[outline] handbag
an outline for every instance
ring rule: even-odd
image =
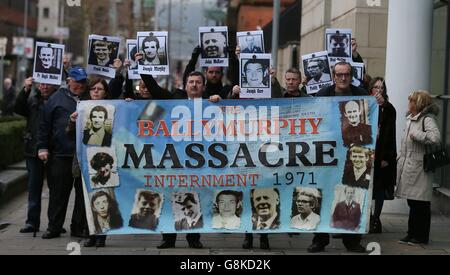
[[[436,169],[450,164],[450,158],[448,152],[445,147],[443,143],[442,142],[437,146],[429,145],[425,145],[425,148],[426,152],[423,158],[423,167],[425,172],[432,172],[434,173]],[[426,132],[424,122],[425,124],[425,116],[422,122],[422,128],[424,132]]]

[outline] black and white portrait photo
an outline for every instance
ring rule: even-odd
[[[342,129],[342,134],[343,142],[344,146],[349,147],[355,145],[365,145],[373,143],[372,134],[372,126],[368,124],[369,120],[368,109],[369,111],[367,100],[352,100],[350,101],[340,102],[341,121]]]
[[[269,230],[278,229],[280,226],[280,194],[278,188],[269,188],[265,189],[251,189],[251,195],[252,219],[253,230]]]
[[[127,59],[129,60],[130,64],[128,68],[128,75],[129,79],[136,80],[142,79],[141,78],[138,71],[138,64],[135,60],[135,56],[138,51],[137,40],[127,39],[126,43],[127,47]]]
[[[117,167],[118,164],[116,154],[114,148],[92,147],[88,147],[87,152],[89,177],[90,185],[92,189],[115,187],[119,186],[120,182]]]
[[[114,119],[114,115],[115,111],[114,106],[110,105],[93,105],[92,108],[89,108],[84,119],[85,125],[83,133],[83,144],[88,145],[106,147],[110,147],[112,140],[112,130]]]
[[[215,196],[213,213],[212,224],[212,228],[217,229],[225,229],[232,230],[239,229],[241,224],[241,216],[243,209],[243,205],[242,201],[243,197],[243,192],[231,190],[224,190],[216,192]]]
[[[184,230],[199,229],[203,228],[203,216],[201,211],[201,207],[200,200],[198,193],[194,192],[188,192],[186,193],[172,193],[171,200],[172,198],[172,207],[175,220],[175,230],[178,231]]]
[[[36,46],[33,77],[36,82],[40,83],[44,83],[56,85],[61,85],[63,65],[62,61],[64,53],[65,46],[64,45],[44,43],[45,42],[36,42]]]
[[[342,61],[351,62],[352,60],[352,49],[351,45],[352,37],[352,29],[326,29],[326,48],[330,58],[331,66],[333,66],[338,62]]]
[[[89,35],[89,51],[87,71],[88,74],[93,74],[105,76],[110,78],[114,78],[116,71],[114,67],[114,60],[118,58],[119,54],[120,47],[120,43],[121,39],[118,37],[114,37],[94,35]]]
[[[353,72],[352,85],[356,86],[357,87],[363,87],[364,85],[364,70],[365,66],[364,63],[350,63],[352,64]]]
[[[292,212],[290,228],[293,228],[303,230],[315,230],[320,222],[320,217],[322,197],[322,192],[320,189],[312,188],[294,188]]]
[[[143,56],[141,60],[139,60],[139,74],[158,75],[169,75],[168,36],[168,32],[138,32],[137,35],[138,52],[140,52]]]
[[[316,93],[321,89],[325,87],[334,84],[331,75],[331,70],[328,56],[328,52],[324,51],[302,56],[303,67],[304,69],[304,74],[307,78],[307,82],[306,86],[308,94],[312,94]]]
[[[157,228],[163,202],[163,194],[158,193],[147,190],[138,189],[136,193],[135,198],[134,204],[129,222],[129,226],[134,228],[150,230],[154,231]]]
[[[228,67],[228,54],[227,50],[228,40],[228,27],[199,27],[199,44],[202,50],[201,53],[200,66],[205,67],[217,66],[220,67]]]
[[[351,231],[357,231],[360,226],[362,211],[364,205],[364,201],[365,193],[362,189],[350,187],[349,186],[337,185],[335,191],[335,195],[332,208],[331,227],[339,229],[343,229]]]
[[[363,147],[357,146],[352,146],[348,151],[347,158],[345,164],[344,172],[342,182],[344,185],[366,189],[368,189],[370,184],[372,167],[373,167],[372,162],[373,152],[369,149]]]
[[[92,212],[92,217],[94,222],[95,234],[102,234],[106,233],[111,230],[123,228],[123,220],[119,209],[119,205],[115,196],[113,188],[106,188],[104,189],[96,190],[90,194],[90,208]]]
[[[241,53],[265,53],[264,50],[264,36],[263,31],[252,31],[250,32],[237,32],[237,37],[239,44]]]
[[[271,83],[270,78],[271,58],[271,54],[240,54],[240,83],[241,91],[240,98],[271,98]]]

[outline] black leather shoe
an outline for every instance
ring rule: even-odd
[[[42,239],[51,239],[60,237],[60,233],[50,231],[46,231],[42,236]]]
[[[157,246],[158,249],[162,249],[173,248],[175,247],[175,242],[167,241],[163,241],[160,243],[161,244]]]
[[[351,247],[348,247],[347,250],[348,252],[359,253],[367,253],[366,248],[365,248],[359,244]]]
[[[191,241],[193,242],[189,242],[189,247],[191,248],[198,249],[202,249],[203,247],[202,243],[199,241]]]
[[[260,248],[264,250],[270,250],[270,248],[269,241],[267,236],[261,236],[260,239]]]
[[[253,247],[253,237],[251,236],[247,236],[246,234],[246,236],[243,243],[242,248],[245,249],[252,249]]]
[[[325,246],[320,245],[315,243],[311,244],[307,249],[307,251],[310,253],[317,253],[325,251]]]
[[[84,247],[94,247],[96,244],[96,236],[90,236],[89,239],[87,239],[84,243]]]
[[[35,228],[31,225],[27,224],[27,225],[24,226],[26,227],[21,228],[19,232],[22,233],[30,233],[39,232],[39,229],[37,228]]]

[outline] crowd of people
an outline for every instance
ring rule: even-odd
[[[45,175],[49,189],[48,228],[41,238],[48,239],[57,238],[66,231],[63,227],[71,190],[75,188],[75,202],[70,229],[71,236],[87,238],[85,246],[105,247],[106,237],[102,235],[89,236],[80,170],[76,156],[75,125],[78,115],[76,111],[77,103],[82,100],[122,99],[126,101],[156,99],[192,99],[201,98],[216,102],[222,99],[239,99],[239,61],[240,47],[226,47],[227,52],[219,54],[229,57],[230,84],[224,85],[224,67],[206,67],[203,72],[196,71],[195,67],[202,50],[200,46],[195,48],[184,73],[183,88],[170,91],[163,89],[151,75],[142,75],[136,94],[132,82],[128,77],[126,68],[135,62],[146,62],[152,52],[136,53],[135,60],[120,60],[108,61],[116,71],[116,77],[110,80],[96,76],[88,76],[83,68],[65,64],[64,73],[66,84],[60,87],[41,83],[34,83],[33,78],[27,78],[13,106],[10,99],[2,109],[3,116],[14,112],[27,118],[27,125],[25,137],[28,178],[28,215],[21,233],[32,233],[40,230],[41,197]],[[381,215],[384,201],[399,198],[407,199],[410,210],[407,236],[400,242],[426,244],[429,240],[430,228],[431,174],[423,171],[421,165],[426,145],[439,143],[439,130],[436,122],[437,108],[427,91],[413,91],[409,97],[409,111],[405,133],[399,155],[396,154],[396,110],[390,102],[385,81],[382,77],[365,77],[364,88],[352,86],[353,68],[349,63],[339,62],[333,67],[331,75],[315,73],[322,65],[320,60],[312,60],[306,69],[315,77],[309,80],[296,68],[288,69],[284,75],[285,89],[275,75],[275,71],[266,72],[272,83],[272,98],[310,97],[305,88],[308,82],[331,78],[335,83],[320,90],[315,96],[320,97],[351,96],[374,96],[379,106],[378,132],[374,165],[373,198],[375,202],[370,221],[370,233],[382,233]],[[114,213],[118,211],[109,194],[104,192],[91,199],[95,226],[101,232],[122,226],[122,218]],[[217,197],[218,212],[213,220],[216,225],[226,228],[236,227],[235,212],[224,214],[219,211],[225,207],[236,210],[241,206],[242,193],[221,193]],[[295,196],[299,215],[292,218],[292,223],[299,228],[309,226],[305,220],[308,216],[314,224],[314,210],[317,206],[317,195],[312,192],[300,192]],[[106,113],[96,109],[91,115],[93,128],[83,134],[83,141],[87,144],[100,144],[111,143],[111,138],[102,128]],[[128,223],[137,228],[149,222],[141,220],[151,211],[148,204],[153,194],[139,194],[142,213],[138,211]],[[361,245],[361,234],[343,234],[342,241],[348,251],[364,253],[366,249]],[[313,253],[324,251],[330,240],[330,234],[316,233],[307,251]],[[175,247],[176,234],[163,234],[163,242],[157,247],[161,249]],[[186,234],[190,248],[202,248],[200,234]],[[271,215],[262,215],[254,219],[253,228],[262,227]],[[253,234],[245,234],[243,249],[253,248]],[[270,249],[268,234],[260,234],[260,248]],[[13,96],[11,81],[7,78],[4,82],[5,96]],[[196,200],[193,196],[182,203],[184,208],[195,209]],[[352,113],[359,112],[351,102],[344,107],[349,120]],[[356,163],[358,157],[365,158],[365,153],[354,150],[350,159]],[[353,57],[361,61],[362,57],[358,54],[356,41],[352,41]],[[348,202],[352,204],[352,188],[345,191]],[[334,214],[338,215],[348,215],[343,204],[343,210]],[[362,161],[361,172],[354,172],[362,175],[366,168]],[[150,45],[157,48],[159,43],[144,41]],[[204,35],[203,43],[208,44],[210,40]],[[366,182],[360,181],[359,185],[366,186]],[[253,199],[259,194],[252,194]]]

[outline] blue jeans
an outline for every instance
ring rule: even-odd
[[[35,157],[26,157],[26,163],[28,174],[28,193],[29,191],[28,200],[28,208],[26,224],[30,225],[39,230],[40,225],[41,205],[42,190],[43,186],[45,171],[45,166],[43,162],[39,159]]]

